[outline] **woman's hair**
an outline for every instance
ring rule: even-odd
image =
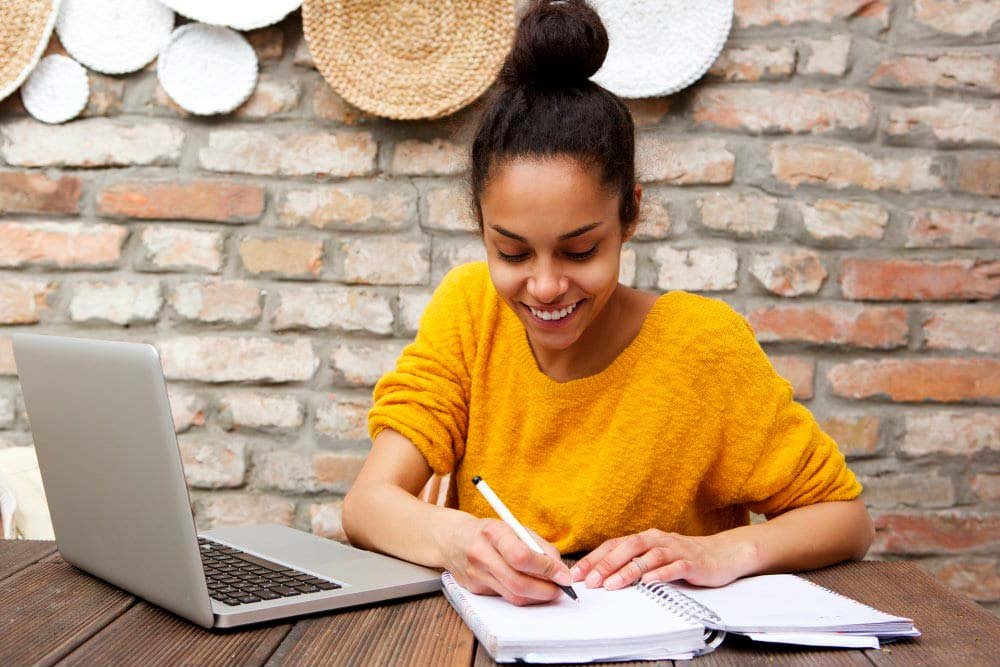
[[[472,144],[469,179],[474,214],[481,233],[483,229],[481,197],[494,170],[518,158],[542,159],[559,156],[574,157],[583,168],[599,168],[601,183],[609,195],[619,197],[619,215],[624,232],[637,220],[638,206],[635,196],[634,124],[628,108],[617,96],[588,79],[600,69],[608,50],[608,36],[600,17],[586,0],[532,0],[519,23],[513,44],[499,75],[499,86],[482,117]]]

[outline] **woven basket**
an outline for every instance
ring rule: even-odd
[[[37,63],[49,41],[58,12],[59,0],[0,0],[0,101],[19,87]]]
[[[318,69],[335,91],[350,103],[372,114],[393,119],[429,119],[451,114],[478,98],[493,82],[511,45],[514,31],[514,3],[509,0],[305,0],[302,9],[305,38]]]

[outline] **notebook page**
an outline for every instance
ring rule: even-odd
[[[699,638],[704,630],[700,624],[684,619],[658,604],[634,587],[611,591],[601,588],[589,589],[581,581],[572,586],[580,600],[579,604],[564,595],[549,603],[519,607],[498,596],[476,595],[461,587],[460,592],[486,627],[503,643],[515,642],[528,645],[572,641],[587,641],[602,645],[629,638],[669,635],[675,633],[694,632]]]
[[[845,628],[893,622],[906,622],[910,620],[887,614],[831,592],[794,575],[783,574],[748,577],[718,588],[701,588],[678,582],[670,584],[721,616],[727,628],[736,631],[743,629],[759,630],[797,628]]]

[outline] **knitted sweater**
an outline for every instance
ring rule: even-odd
[[[378,381],[367,423],[372,440],[387,427],[410,439],[437,474],[453,473],[456,507],[479,517],[497,516],[470,482],[480,474],[522,523],[566,553],[593,549],[607,539],[654,528],[690,535],[705,535],[747,524],[750,511],[772,516],[788,509],[822,501],[854,499],[862,489],[833,440],[822,431],[808,410],[792,400],[792,385],[777,375],[746,321],[723,301],[675,290],[659,296],[634,339],[603,372],[562,383],[543,374],[534,358],[522,323],[495,291],[484,261],[452,269],[435,291],[423,315],[415,341],[404,348],[395,368]]]

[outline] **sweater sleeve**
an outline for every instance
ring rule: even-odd
[[[436,289],[421,318],[415,340],[403,349],[394,369],[383,376],[376,384],[373,394],[373,406],[368,414],[368,432],[373,440],[383,429],[390,428],[408,438],[421,452],[434,472],[441,475],[450,473],[463,454],[468,424],[468,404],[470,392],[470,370],[475,348],[472,318],[462,283],[462,266],[449,272]]]
[[[719,333],[713,346],[714,368],[708,374],[713,380],[707,394],[719,410],[720,436],[716,458],[705,481],[707,491],[719,506],[741,506],[770,518],[790,509],[819,502],[855,499],[863,488],[846,464],[845,458],[832,438],[822,430],[809,410],[793,400],[793,386],[777,374],[745,319],[727,306],[728,313],[726,329]]]

